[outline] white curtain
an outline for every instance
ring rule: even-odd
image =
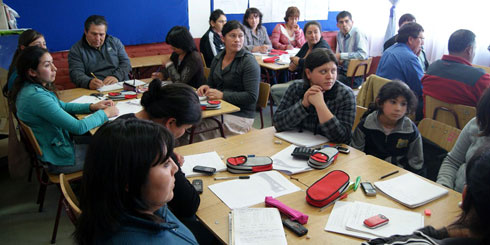
[[[396,30],[397,26],[397,22],[396,7],[400,0],[388,0],[391,2],[392,6],[390,9],[390,13],[388,25],[387,29],[385,34],[384,41],[386,41],[395,35]]]
[[[407,13],[413,14],[416,18],[417,22],[423,26],[425,39],[425,49],[428,60],[431,62],[441,58],[443,54],[447,54],[447,44],[450,34],[459,29],[468,29],[472,31],[476,34],[477,43],[476,56],[472,63],[480,65],[490,66],[490,53],[487,49],[490,43],[490,33],[489,29],[490,21],[490,15],[485,1],[479,0],[411,0],[407,1],[400,1],[396,7],[396,12],[400,15]],[[345,1],[344,5],[350,6],[347,10],[352,13],[353,17],[354,25],[361,29],[367,35],[369,44],[369,56],[378,56],[382,54],[384,39],[388,22],[386,15],[387,11],[392,7],[390,2],[385,0],[331,0],[334,1]]]

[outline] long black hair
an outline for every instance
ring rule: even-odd
[[[180,126],[184,124],[196,124],[200,122],[202,115],[199,99],[195,91],[188,85],[181,83],[177,83],[165,85],[162,86],[162,81],[155,79],[149,84],[149,90],[142,95],[141,104],[150,117],[150,119],[162,119],[175,118],[177,126]]]
[[[25,48],[21,53],[17,61],[17,71],[18,75],[13,85],[12,89],[9,93],[8,99],[10,107],[16,112],[15,104],[17,97],[19,93],[26,83],[41,83],[33,77],[28,74],[30,69],[37,70],[40,62],[41,57],[49,51],[45,49],[37,46],[31,46]],[[44,87],[51,91],[57,91],[53,83],[49,83]]]
[[[19,36],[17,48],[12,59],[12,61],[9,67],[7,77],[7,82],[3,88],[3,92],[4,96],[8,97],[8,80],[12,74],[14,70],[15,68],[16,70],[17,61],[22,50],[27,47],[33,42],[43,36],[42,34],[34,30],[30,29],[25,31]]]
[[[142,189],[147,182],[150,168],[166,162],[173,152],[173,136],[166,128],[161,125],[149,121],[134,119],[126,120],[122,119],[108,123],[99,128],[93,137],[87,151],[83,173],[82,184],[80,196],[80,207],[82,213],[78,221],[74,235],[77,244],[93,244],[97,241],[116,232],[120,228],[122,220],[127,215],[137,216],[149,220],[157,220],[157,217],[141,213],[149,208],[149,204],[143,198]]]
[[[481,244],[488,244],[490,240],[490,183],[488,180],[490,177],[490,148],[487,146],[483,146],[482,148],[478,149],[473,157],[471,158],[466,167],[466,194],[464,197],[462,204],[462,213],[457,221],[450,225],[449,228],[467,228],[474,234],[481,237]]]
[[[303,73],[303,77],[304,81],[308,83],[311,87],[311,81],[307,78],[306,73],[306,69],[308,69],[312,71],[316,68],[330,62],[334,62],[336,66],[338,66],[338,62],[332,50],[325,48],[317,48],[312,50],[310,54],[305,58]]]

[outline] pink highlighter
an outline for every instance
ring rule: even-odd
[[[307,223],[308,219],[308,215],[301,213],[301,212],[291,208],[284,204],[278,200],[270,196],[266,196],[268,197],[265,197],[265,203],[267,207],[274,207],[276,208],[282,213],[289,217],[290,217],[291,220],[296,221],[297,221],[303,225]]]

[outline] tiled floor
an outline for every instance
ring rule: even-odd
[[[34,175],[31,183],[27,182],[27,178],[14,180],[9,177],[6,159],[0,159],[0,244],[49,244],[54,224],[56,210],[60,193],[56,186],[48,186],[43,212],[39,213],[37,204],[35,203],[39,186],[37,180]],[[59,227],[56,244],[74,244],[71,235],[74,230],[74,226],[63,211]],[[263,109],[264,121],[264,127],[271,127],[270,107]],[[257,112],[254,128],[260,129],[260,120],[259,115]]]

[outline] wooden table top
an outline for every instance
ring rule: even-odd
[[[162,65],[162,59],[168,57],[170,57],[170,54],[166,54],[164,55],[144,56],[140,57],[136,57],[130,58],[130,61],[132,68],[137,68],[153,66],[158,66]]]
[[[335,244],[358,244],[363,240],[352,237],[324,231],[325,226],[333,206],[321,211],[305,202],[305,191],[307,187],[326,174],[335,169],[340,169],[348,173],[353,180],[360,174],[363,181],[377,181],[380,176],[393,170],[400,170],[399,175],[408,172],[375,157],[367,155],[350,147],[351,154],[340,154],[333,165],[323,170],[315,170],[298,174],[292,175],[293,179],[284,175],[303,190],[277,198],[278,200],[295,209],[309,215],[309,220],[305,226],[308,230],[309,240],[305,236],[299,237],[285,228],[288,243],[295,244],[306,242],[317,244],[323,244],[327,241],[335,241]],[[282,144],[273,143],[279,139],[274,137],[275,129],[271,127],[260,130],[254,130],[246,134],[225,138],[218,138],[181,147],[175,149],[179,154],[186,155],[215,151],[225,159],[232,156],[254,154],[258,156],[271,156],[290,145],[289,143],[281,140]],[[450,190],[448,195],[421,207],[414,209],[409,209],[380,193],[374,198],[366,197],[361,190],[349,194],[345,201],[360,201],[422,213],[427,208],[432,209],[432,216],[425,218],[425,225],[432,225],[436,227],[441,227],[454,221],[459,212],[458,203],[461,199],[461,194]],[[213,179],[217,176],[235,176],[228,172],[221,172],[211,176],[194,177],[189,179],[199,178],[203,180],[204,191],[201,197],[201,204],[197,213],[198,218],[224,243],[228,243],[228,213],[230,209],[213,193],[206,187],[219,182]],[[265,207],[264,203],[253,206],[256,207]]]
[[[255,55],[255,57],[259,65],[264,68],[277,71],[278,70],[282,70],[290,68],[288,64],[284,64],[270,63],[264,63],[262,59],[262,56],[258,55]]]

